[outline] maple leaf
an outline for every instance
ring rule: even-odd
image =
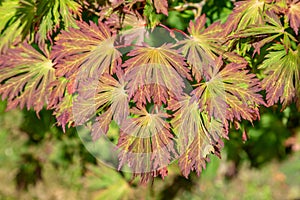
[[[172,158],[176,154],[174,146],[173,136],[170,131],[170,124],[165,120],[171,116],[155,107],[152,112],[148,112],[145,108],[135,108],[131,109],[131,113],[136,116],[136,117],[125,120],[121,125],[120,130],[120,137],[117,146],[120,151],[119,156],[119,170],[126,162],[135,174],[139,174],[146,179],[151,174],[155,174],[159,173],[164,176],[161,172],[171,162]]]
[[[3,51],[14,42],[19,42],[23,39],[27,38],[27,36],[32,39],[34,38],[39,40],[39,42],[44,42],[44,40],[52,34],[53,30],[57,30],[62,24],[65,29],[67,29],[70,27],[77,27],[74,19],[78,16],[81,17],[81,6],[73,0],[62,0],[58,1],[54,0],[41,1],[25,0],[20,1],[14,0],[4,1],[0,7],[0,15],[5,17],[1,19],[0,26],[0,52]],[[40,37],[34,37],[38,35]]]
[[[69,80],[63,77],[60,77],[49,83],[48,87],[48,91],[50,91],[50,93],[48,97],[47,105],[47,109],[49,109],[54,110],[53,114],[56,118],[57,122],[57,125],[62,127],[63,131],[64,132],[65,132],[67,123],[69,128],[70,127],[74,125],[73,106],[73,100],[77,98],[74,96],[67,91],[67,85]]]
[[[172,117],[171,124],[176,137],[178,153],[183,154],[187,149],[187,148],[199,133],[199,130],[202,129],[201,124],[202,119],[200,111],[199,106],[195,98],[185,95],[177,99],[179,100],[171,99],[169,100],[168,105],[169,105],[167,109],[174,111],[173,118]],[[222,137],[227,138],[227,132],[221,127],[217,127],[218,130],[212,130],[210,135],[213,140],[211,142],[213,145],[214,141],[218,141]]]
[[[100,75],[106,73],[112,73],[116,72],[117,67],[121,62],[120,54],[114,46],[114,38],[106,25],[99,21],[98,26],[91,21],[89,26],[86,22],[78,22],[79,30],[72,28],[68,31],[63,31],[57,38],[56,44],[53,48],[53,56],[57,62],[56,69],[56,73],[58,77],[64,76],[72,79],[69,83],[71,85],[75,83],[76,79],[95,78],[99,78]]]
[[[119,125],[128,117],[129,113],[129,100],[128,95],[125,89],[125,83],[121,77],[122,75],[119,74],[119,81],[113,78],[110,74],[105,74],[100,77],[99,81],[92,83],[94,82],[88,81],[82,84],[79,91],[79,101],[74,103],[75,111],[75,115],[78,120],[78,124],[81,124],[89,119],[98,112],[100,115],[96,119],[96,121],[93,125],[92,129],[92,133],[93,141],[100,137],[101,134],[106,134],[110,123],[113,119]],[[89,88],[87,89],[86,85],[89,85]],[[86,91],[82,91],[83,88]]]
[[[116,14],[111,15],[107,20],[105,23],[112,29],[121,30],[119,31],[118,32],[118,36],[116,40],[116,43],[121,46],[121,45],[125,46],[134,44],[142,46],[145,41],[145,37],[149,35],[147,30],[146,27],[146,23],[145,19],[137,13],[129,13],[125,15],[124,19],[122,19]]]
[[[279,44],[274,44],[269,50],[273,50],[267,54],[266,58],[263,62],[259,67],[259,69],[263,69],[266,75],[262,81],[262,88],[266,90],[267,94],[266,98],[267,100],[268,106],[274,105],[279,99],[283,110],[294,98],[299,99],[300,95],[299,89],[300,71],[300,61],[299,54],[300,48],[299,44],[296,51],[289,49],[287,53],[284,46]]]
[[[0,23],[0,53],[6,51],[13,41],[16,41],[16,37],[17,39],[21,34],[22,36],[22,28],[20,28],[21,24],[21,20],[19,19],[14,23],[9,26],[7,26],[9,22],[15,16],[17,9],[19,0],[12,0],[8,1],[8,0],[1,3],[0,8],[0,14],[1,18]]]
[[[166,0],[152,0],[154,3],[155,8],[157,12],[157,13],[161,13],[167,16],[168,16],[168,1]]]
[[[171,124],[174,129],[173,129],[176,136],[176,146],[180,155],[179,161],[179,165],[181,169],[182,174],[187,178],[191,171],[196,170],[197,174],[199,175],[202,169],[205,168],[207,157],[210,153],[214,153],[218,156],[222,143],[220,139],[223,137],[227,139],[227,132],[222,123],[209,116],[206,114],[200,112],[198,103],[191,97],[186,95],[177,101],[171,101],[168,108],[176,112],[174,114],[174,118],[171,120]]]
[[[232,32],[245,29],[248,25],[256,24],[256,25],[264,23],[262,15],[263,11],[267,10],[268,5],[269,7],[270,0],[245,0],[243,1],[239,1],[234,3],[235,6],[232,13],[229,15],[227,20],[223,27],[224,27],[224,33],[227,35]]]
[[[63,77],[59,77],[61,78],[56,79],[53,81],[49,83],[48,87],[48,91],[51,91],[50,95],[48,97],[47,109],[54,109],[56,105],[58,105],[62,100],[65,95],[68,81],[69,80]]]
[[[256,51],[259,55],[260,54],[260,50],[264,45],[273,41],[281,36],[285,37],[284,38],[284,42],[287,46],[288,49],[290,45],[290,40],[295,41],[297,41],[295,37],[286,31],[285,32],[286,27],[283,26],[278,16],[274,13],[270,11],[266,11],[265,20],[267,22],[266,24],[258,25],[251,25],[246,28],[247,29],[241,30],[236,32],[232,37],[240,38],[259,37],[260,40],[254,44],[255,49],[254,52],[255,55]]]
[[[64,133],[67,123],[69,128],[74,125],[73,105],[73,101],[77,98],[67,92],[66,91],[64,95],[62,98],[59,103],[52,107],[52,109],[54,109],[53,115],[55,116],[57,121],[57,125],[62,127]]]
[[[294,1],[296,0],[290,1],[292,0],[288,0],[288,5],[289,3],[288,9],[287,16],[289,20],[290,24],[290,25],[293,29],[295,31],[296,35],[298,35],[300,24],[300,1],[298,0]]]
[[[258,79],[246,69],[246,64],[229,63],[222,69],[223,62],[220,57],[214,67],[212,67],[206,80],[200,83],[198,87],[191,92],[198,100],[200,109],[208,112],[209,116],[213,116],[226,124],[226,120],[232,121],[235,119],[240,120],[245,119],[251,122],[254,120],[259,118],[259,113],[258,109],[259,105],[265,105],[261,95],[258,93],[261,89]]]
[[[192,73],[197,81],[200,82],[202,75],[207,75],[207,71],[209,68],[215,61],[218,56],[221,55],[233,62],[242,63],[247,62],[242,58],[232,52],[226,52],[222,44],[225,40],[223,26],[218,22],[213,23],[212,25],[205,29],[206,16],[202,15],[196,19],[195,24],[191,21],[189,25],[188,31],[192,36],[180,41],[177,46],[181,49],[179,49],[186,58],[192,69]]]
[[[125,80],[128,82],[127,87],[128,93],[130,98],[134,96],[134,98],[138,104],[145,104],[146,100],[150,102],[148,98],[155,92],[154,98],[154,102],[158,104],[162,103],[166,103],[167,95],[179,95],[182,93],[185,86],[183,78],[191,79],[188,68],[187,68],[183,58],[177,51],[170,48],[170,45],[163,45],[157,48],[153,47],[138,47],[127,54],[132,57],[123,64],[123,66],[125,69]]]
[[[45,40],[47,36],[51,35],[53,31],[54,30],[55,30],[62,25],[63,25],[65,30],[68,30],[70,27],[77,28],[76,20],[76,16],[81,17],[81,6],[76,1],[72,0],[62,0],[58,1],[54,0],[48,0],[46,1],[38,1],[36,7],[36,15],[38,19],[39,27],[37,32],[40,37],[38,38],[41,40]]]
[[[45,46],[40,46],[41,53],[28,44],[24,43],[19,46],[15,48],[7,50],[6,54],[0,55],[0,68],[1,72],[0,77],[0,94],[2,95],[2,99],[8,99],[8,105],[7,109],[12,109],[19,105],[22,109],[25,105],[28,109],[32,108],[38,113],[43,107],[47,100],[49,96],[50,91],[48,89],[49,84],[56,79],[54,71],[53,64],[48,51]]]

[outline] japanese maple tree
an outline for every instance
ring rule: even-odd
[[[57,125],[63,128],[79,126],[90,123],[91,137],[95,140],[109,131],[110,124],[116,123],[120,129],[116,147],[119,153],[119,171],[125,165],[130,166],[134,177],[141,176],[141,182],[147,182],[150,178],[160,175],[163,179],[167,174],[167,167],[172,161],[177,160],[182,173],[187,178],[192,170],[199,175],[211,153],[220,156],[220,151],[223,145],[223,138],[229,139],[229,129],[233,126],[238,129],[243,120],[251,122],[260,119],[260,110],[262,106],[268,107],[278,104],[284,110],[290,103],[295,103],[300,111],[300,49],[299,38],[300,16],[300,0],[247,0],[234,2],[234,9],[225,22],[217,21],[210,24],[206,20],[206,14],[201,12],[201,5],[195,8],[184,1],[177,2],[182,12],[186,9],[192,9],[194,13],[187,29],[179,30],[169,26],[166,22],[170,10],[179,9],[171,1],[163,0],[104,1],[90,0],[1,0],[0,5],[0,96],[9,103],[6,109],[21,108],[34,109],[37,114],[44,108],[52,110],[57,120]]]

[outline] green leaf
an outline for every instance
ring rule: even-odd
[[[245,29],[247,26],[252,25],[254,24],[259,25],[263,24],[263,19],[262,14],[268,5],[269,0],[242,0],[244,1],[239,1],[234,4],[235,6],[233,11],[229,16],[225,24],[224,25],[224,33],[227,35],[232,32]]]
[[[259,67],[259,69],[263,69],[266,75],[262,81],[262,88],[266,90],[267,94],[266,98],[267,100],[268,106],[272,106],[280,100],[283,109],[295,99],[300,97],[299,89],[300,71],[300,58],[299,53],[300,47],[295,51],[289,49],[287,52],[284,46],[279,44],[275,44],[270,48],[271,52],[267,56],[263,63]]]
[[[47,36],[48,36],[55,30],[62,25],[65,30],[67,30],[72,27],[73,28],[78,28],[78,27],[75,20],[77,16],[81,17],[81,7],[76,1],[72,0],[59,0],[61,1],[53,0],[48,0],[46,1],[38,1],[36,6],[37,8],[37,14],[36,12],[37,17],[40,17],[39,21],[40,21],[38,32],[39,35],[41,40],[45,40]]]
[[[59,0],[61,1],[53,0],[42,1],[30,0],[21,0],[19,1],[13,0],[4,1],[0,7],[0,15],[5,17],[1,19],[0,26],[0,52],[2,52],[14,42],[20,42],[20,39],[28,38],[32,40],[34,38],[38,39],[40,42],[44,42],[55,31],[59,28],[67,29],[70,27],[77,27],[75,20],[77,16],[81,17],[81,6],[73,0]]]
[[[259,41],[253,44],[255,48],[254,52],[260,54],[260,50],[264,45],[273,41],[281,36],[284,36],[284,41],[287,46],[287,48],[289,48],[290,40],[297,41],[295,37],[289,33],[285,31],[285,27],[281,24],[281,22],[279,18],[275,13],[267,11],[265,17],[266,24],[258,25],[251,25],[247,27],[248,28],[236,32],[232,37],[235,38],[244,38],[255,37],[259,38]]]
[[[18,37],[22,35],[22,28],[21,21],[22,20],[18,19],[13,23],[11,22],[17,12],[18,2],[17,0],[10,0],[12,1],[5,0],[0,7],[0,14],[1,18],[0,23],[0,53],[5,52],[10,46]]]

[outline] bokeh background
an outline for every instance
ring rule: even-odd
[[[181,200],[188,199],[238,199],[289,199],[293,200],[300,199],[300,114],[293,104],[280,113],[280,107],[261,108],[261,120],[252,124],[245,122],[240,123],[246,132],[249,140],[243,141],[243,131],[230,130],[230,140],[225,142],[221,160],[212,154],[207,167],[199,177],[192,173],[188,179],[181,176],[176,163],[168,167],[169,175],[163,180],[156,178],[147,185],[140,185],[138,179],[131,181],[131,175],[123,172],[119,172],[106,166],[94,158],[85,148],[81,141],[75,128],[69,128],[64,134],[60,127],[55,126],[55,119],[50,111],[42,110],[37,118],[35,111],[17,110],[5,111],[7,103],[3,100],[0,104],[0,199],[7,200],[22,199],[55,200],[66,199],[70,200],[83,199],[166,199],[170,200],[175,199]],[[203,3],[202,13],[206,13],[208,20],[207,25],[217,20],[225,21],[233,7],[232,0],[208,0]],[[185,31],[193,15],[191,10],[182,11],[174,10],[169,12],[169,16],[162,20],[167,26]],[[117,140],[118,128],[111,125],[108,135],[113,142]],[[171,1],[176,5],[178,1]]]

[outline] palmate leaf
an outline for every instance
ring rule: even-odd
[[[79,29],[70,28],[69,32],[63,31],[56,39],[56,44],[53,48],[53,55],[57,63],[56,68],[56,73],[58,77],[64,76],[70,79],[69,86],[73,88],[69,92],[74,92],[77,86],[76,86],[78,79],[95,78],[99,78],[100,75],[106,73],[111,73],[116,72],[117,67],[121,62],[120,54],[114,46],[114,38],[106,25],[99,21],[98,26],[91,21],[89,26],[86,22],[78,22]]]
[[[124,45],[124,46],[133,44],[140,45],[142,46],[145,40],[145,38],[148,34],[146,27],[146,22],[144,18],[137,13],[129,13],[124,16],[124,18],[120,18],[117,14],[114,14],[109,17],[105,23],[112,29],[116,31],[118,31],[118,36],[116,42],[120,45]]]
[[[120,163],[119,164],[119,170],[126,162],[132,170],[135,176],[141,174],[142,180],[146,183],[151,174],[155,176],[159,174],[163,177],[166,175],[164,172],[166,168],[176,154],[174,147],[174,143],[173,136],[170,131],[170,124],[165,119],[170,117],[166,112],[161,111],[156,107],[150,113],[144,108],[132,108],[131,113],[137,117],[127,119],[121,124],[120,131],[120,137],[117,145],[120,151],[119,156]]]
[[[262,88],[266,90],[267,94],[266,98],[267,100],[268,106],[274,105],[276,103],[280,100],[283,109],[292,102],[294,98],[299,101],[300,94],[299,90],[300,70],[300,48],[299,44],[296,51],[289,49],[287,52],[284,46],[279,44],[274,44],[269,50],[273,50],[267,55],[265,60],[259,67],[259,69],[263,69],[266,75],[262,81]]]
[[[49,84],[56,79],[54,71],[53,64],[48,51],[45,46],[39,46],[42,53],[38,51],[28,44],[23,42],[23,44],[13,49],[9,49],[6,54],[0,55],[0,93],[3,99],[8,99],[8,109],[14,108],[19,105],[22,109],[25,105],[28,109],[32,108],[38,113],[42,109],[48,98],[51,91],[49,91]]]
[[[8,23],[11,18],[15,15],[17,8],[18,4],[18,0],[9,0],[11,1],[5,0],[7,1],[2,2],[2,4],[0,4],[0,13],[1,17],[0,26],[0,34],[4,29],[5,27]]]
[[[171,49],[169,45],[163,45],[157,48],[153,47],[138,47],[127,54],[132,57],[126,61],[123,65],[125,69],[125,80],[128,82],[127,87],[130,98],[134,96],[134,100],[139,104],[146,104],[146,99],[149,102],[151,96],[155,98],[151,99],[157,104],[165,103],[169,95],[181,95],[185,86],[183,78],[191,79],[189,72],[183,57],[175,50]]]
[[[224,33],[227,34],[231,33],[233,31],[241,30],[245,29],[248,25],[257,24],[255,25],[263,24],[263,19],[262,14],[267,8],[268,7],[271,0],[242,0],[244,1],[239,1],[234,4],[235,6],[233,11],[229,16],[225,24],[224,25]]]
[[[207,16],[203,15],[196,19],[195,23],[191,22],[190,23],[188,30],[191,36],[179,42],[178,45],[179,49],[186,58],[192,69],[192,73],[197,81],[199,82],[203,75],[207,75],[209,67],[213,64],[218,56],[221,55],[233,62],[242,63],[246,62],[243,58],[239,56],[232,52],[226,52],[222,44],[225,40],[224,29],[220,22],[216,22],[207,28],[204,27],[206,21],[206,17]]]
[[[296,35],[298,35],[300,24],[300,1],[298,0],[288,0],[288,9],[287,16],[289,20],[290,24],[290,25],[293,29],[295,31]]]
[[[6,50],[16,38],[20,36],[22,32],[22,28],[20,28],[21,24],[21,20],[20,19],[15,22],[16,23],[11,24],[7,27],[6,27],[9,23],[16,13],[19,0],[5,0],[0,6],[0,14],[1,18],[0,23],[0,53]]]
[[[95,112],[95,109],[102,113],[96,118],[96,122],[93,124],[92,131],[92,136],[95,141],[98,138],[103,134],[107,133],[109,125],[113,119],[118,125],[122,124],[124,120],[128,117],[129,113],[129,100],[128,95],[125,89],[125,83],[119,73],[119,81],[114,78],[108,74],[104,74],[99,80],[95,86],[96,88],[94,95],[87,94],[92,90],[87,88],[86,91],[82,93],[82,88],[90,87],[91,83],[87,81],[79,91],[79,95],[81,98],[80,105],[86,102],[90,105],[90,109]],[[89,111],[85,110],[89,107],[79,105],[79,110],[74,112],[78,119],[84,119],[88,120],[90,117],[83,114]],[[84,112],[82,115],[80,111]]]
[[[67,29],[70,27],[77,27],[74,19],[78,16],[81,17],[81,8],[79,4],[72,0],[59,0],[61,1],[53,0],[42,1],[32,0],[5,0],[0,7],[0,15],[5,17],[1,19],[0,26],[0,32],[2,32],[0,36],[0,52],[4,51],[8,47],[14,42],[18,42],[22,39],[24,39],[28,37],[32,39],[35,38],[42,42],[50,36],[54,30],[57,30],[57,28],[63,28]],[[38,37],[34,37],[35,33]]]
[[[168,16],[168,1],[166,0],[152,0],[154,3],[155,8],[157,12],[157,13],[161,13],[167,16]]]
[[[47,109],[51,109],[54,110],[53,115],[57,116],[56,117],[57,123],[58,126],[62,126],[63,131],[65,132],[65,128],[68,123],[68,127],[69,127],[74,124],[73,111],[72,113],[73,105],[73,98],[77,98],[67,92],[67,87],[68,79],[64,78],[65,77],[61,77],[51,82],[48,86],[48,91],[51,91],[49,96],[48,97],[48,102]]]
[[[258,25],[251,25],[247,27],[248,28],[236,32],[232,37],[239,38],[259,37],[260,40],[254,44],[255,49],[254,52],[260,54],[260,50],[264,45],[273,41],[277,38],[278,38],[283,36],[285,44],[289,49],[290,43],[291,40],[296,41],[297,41],[295,37],[286,31],[279,18],[276,14],[270,11],[271,12],[267,11],[266,12],[265,18],[266,24]]]
[[[73,108],[73,102],[75,97],[75,99],[77,98],[72,95],[67,92],[66,91],[64,95],[58,104],[51,108],[54,109],[53,115],[55,115],[57,121],[57,125],[62,127],[64,133],[67,123],[69,128],[74,125],[74,121]]]
[[[213,118],[209,117],[205,114],[200,112],[198,103],[195,100],[195,99],[189,96],[185,96],[177,101],[171,101],[169,105],[169,109],[174,110],[174,117],[171,121],[171,124],[174,129],[173,129],[176,136],[176,146],[180,155],[179,161],[179,165],[181,169],[182,174],[187,178],[191,171],[195,170],[197,172],[198,176],[204,167],[207,160],[207,155],[213,153],[219,156],[221,145],[222,147],[222,141],[220,140],[222,137],[227,138],[227,132],[222,123],[218,121]]]
[[[222,121],[226,125],[228,120],[232,121],[235,119],[239,120],[244,119],[251,122],[259,118],[259,114],[258,107],[265,104],[261,95],[257,93],[261,90],[259,81],[254,74],[250,74],[248,70],[246,70],[246,64],[240,64],[232,63],[228,64],[223,68],[223,63],[220,57],[209,73],[209,77],[206,81],[199,83],[199,85],[192,93],[198,100],[199,106],[202,111],[206,111],[211,116]]]
[[[46,1],[37,1],[36,9],[36,15],[39,19],[40,18],[38,22],[39,24],[38,34],[40,35],[40,40],[45,40],[47,36],[51,35],[53,31],[54,30],[62,25],[65,30],[69,30],[67,29],[71,27],[77,28],[76,21],[76,17],[81,17],[81,6],[76,1],[72,0],[59,0],[61,1],[53,0],[48,0]]]

